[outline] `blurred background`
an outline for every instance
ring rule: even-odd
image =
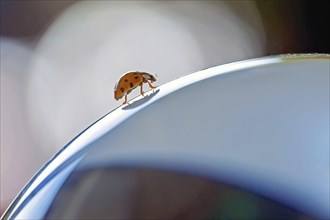
[[[1,139],[1,188],[0,192],[1,214],[35,172],[61,148],[90,124],[122,103],[113,99],[113,87],[123,73],[132,70],[138,70],[158,74],[156,86],[199,70],[234,61],[285,53],[329,53],[329,44],[330,10],[328,1],[279,1],[275,0],[235,1],[54,1],[33,1],[1,1]],[[128,99],[138,95],[138,91],[134,91]]]

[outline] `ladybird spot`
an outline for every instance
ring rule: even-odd
[[[133,77],[136,79],[137,79],[140,77],[138,76]]]
[[[124,92],[126,90],[122,87],[120,88],[121,92]]]
[[[130,85],[131,89],[133,87],[133,83],[131,81]]]
[[[128,82],[128,79],[123,80],[126,82]]]

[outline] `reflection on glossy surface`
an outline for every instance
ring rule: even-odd
[[[73,173],[58,194],[46,217],[52,219],[179,219],[206,219],[208,220],[219,219],[311,219],[312,218],[275,202],[251,193],[219,183],[204,178],[159,170],[147,169],[127,169],[116,168],[112,169],[105,169],[87,170]]]

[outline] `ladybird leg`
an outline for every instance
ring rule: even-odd
[[[125,96],[125,102],[124,100],[123,105],[127,103],[127,93]]]
[[[150,88],[154,89],[158,87],[156,86],[151,85],[151,83],[147,80],[147,84],[148,83]]]
[[[144,96],[143,87],[143,83],[141,83],[140,86],[140,92],[142,96]]]

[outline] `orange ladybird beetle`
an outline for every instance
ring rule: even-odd
[[[156,81],[156,77],[151,74],[145,72],[141,72],[135,71],[133,72],[129,72],[123,75],[116,84],[114,90],[114,98],[117,100],[121,99],[124,95],[126,100],[122,103],[125,104],[127,103],[127,95],[134,89],[139,86],[140,86],[140,92],[144,97],[143,87],[143,83],[148,83],[149,87],[155,90],[156,86],[151,85],[151,83]]]

